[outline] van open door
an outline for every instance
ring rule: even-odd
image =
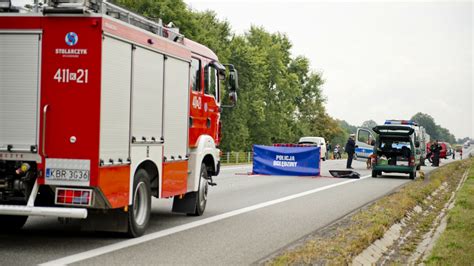
[[[362,159],[366,159],[370,156],[369,155],[373,153],[373,151],[375,143],[375,139],[374,134],[370,129],[366,128],[358,128],[357,130],[355,142],[356,144],[355,155],[355,159],[362,158]]]

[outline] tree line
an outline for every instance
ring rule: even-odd
[[[436,123],[433,117],[428,114],[427,114],[419,112],[410,119],[416,122],[420,125],[424,127],[426,131],[430,136],[432,140],[436,140],[435,139],[453,144],[456,143],[456,139],[454,135],[446,128],[445,128],[440,125],[436,124]]]
[[[260,27],[253,26],[243,34],[234,34],[228,21],[218,19],[216,13],[210,10],[204,11],[191,10],[182,0],[117,0],[113,2],[152,19],[162,19],[164,23],[173,22],[185,36],[207,46],[217,54],[221,62],[234,64],[239,72],[239,101],[234,109],[224,109],[222,115],[222,124],[223,136],[220,148],[226,151],[250,151],[253,144],[294,143],[302,136],[321,136],[335,144],[344,144],[350,133],[355,133],[357,128],[342,120],[337,120],[329,116],[325,108],[326,99],[320,87],[325,83],[321,73],[311,71],[308,58],[301,56],[292,56],[290,52],[292,44],[287,35],[280,33],[271,33]],[[424,126],[432,138],[455,143],[454,136],[446,129],[436,124],[431,116],[419,112],[411,118]],[[373,127],[376,121],[368,120],[361,126]]]
[[[152,19],[161,18],[164,23],[173,22],[185,36],[207,46],[217,54],[221,62],[234,64],[239,72],[239,100],[236,107],[232,109],[224,109],[222,115],[222,122],[223,136],[220,149],[228,151],[250,151],[253,144],[265,144],[295,142],[302,136],[309,135],[323,136],[328,140],[343,132],[337,122],[327,114],[325,107],[326,99],[323,94],[321,88],[324,81],[320,73],[310,71],[310,61],[305,56],[292,56],[290,51],[292,44],[287,35],[280,33],[270,33],[263,28],[253,26],[243,34],[235,34],[227,21],[218,19],[216,13],[212,11],[198,11],[189,9],[182,0],[117,0],[116,3]]]
[[[462,143],[469,139],[469,138],[460,139],[456,142],[455,136],[447,129],[436,123],[434,119],[431,115],[419,112],[411,117],[411,120],[418,123],[419,125],[424,127],[426,131],[430,136],[431,140],[437,140],[450,143],[452,144],[457,143]],[[344,130],[344,136],[336,136],[334,140],[337,144],[347,138],[349,134],[356,132],[358,126],[354,126],[343,120],[338,120],[339,126]],[[379,124],[373,120],[364,121],[360,127],[370,128],[371,129]],[[384,123],[384,121],[381,122]]]

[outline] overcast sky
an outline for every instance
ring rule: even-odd
[[[459,138],[467,136],[474,137],[473,49],[473,13],[474,7],[471,1],[422,2],[418,1],[371,1],[365,2],[351,1],[347,2],[335,1],[289,1],[184,0],[195,10],[213,9],[221,19],[228,19],[235,33],[243,33],[253,25],[262,26],[269,31],[286,33],[293,44],[292,55],[303,55],[310,59],[312,70],[322,72],[325,83],[323,87],[324,93],[327,97],[327,111],[333,117],[345,120],[354,125],[360,125],[364,120],[373,119],[381,124],[386,119],[407,119],[417,112],[423,112],[432,115],[437,123],[447,128]]]
[[[432,115],[438,124],[448,128],[457,137],[474,136],[473,79],[473,7],[471,2],[411,2],[389,1],[350,2],[292,1],[219,1],[185,0],[191,7],[197,10],[211,9],[217,12],[218,16],[229,21],[236,33],[243,33],[252,25],[262,26],[273,33],[277,31],[287,33],[293,44],[292,54],[308,56],[314,70],[322,73],[325,80],[324,93],[327,97],[327,109],[329,114],[336,118],[343,119],[354,125],[360,125],[364,120],[373,119],[381,124],[386,119],[405,119],[420,111]]]

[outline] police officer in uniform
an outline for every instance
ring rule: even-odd
[[[345,151],[348,155],[348,157],[346,167],[348,169],[353,169],[352,166],[353,154],[354,156],[355,150],[355,142],[354,137],[355,139],[355,134],[351,134],[345,146]]]
[[[432,144],[430,148],[432,155],[433,153],[432,166],[438,167],[439,166],[440,154],[441,147],[440,146],[438,143],[438,140],[435,140],[433,144]]]

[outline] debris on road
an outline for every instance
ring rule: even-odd
[[[329,170],[330,174],[334,177],[339,178],[347,178],[360,179],[360,175],[358,172],[347,170]]]

